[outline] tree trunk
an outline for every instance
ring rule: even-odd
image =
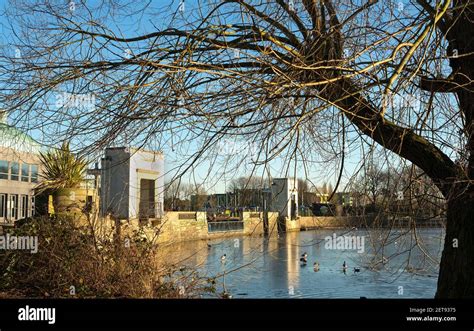
[[[447,221],[445,242],[441,260],[436,298],[474,298],[474,195],[466,190],[448,200]]]
[[[464,116],[464,133],[467,138],[466,153],[460,162],[461,173],[456,183],[457,187],[452,190],[455,194],[449,193],[447,199],[448,203],[446,237],[441,261],[436,298],[474,298],[474,160],[474,94],[471,81],[474,76],[473,58],[474,44],[474,1],[454,0],[454,6],[455,22],[448,33],[450,62],[456,83],[463,88],[457,88],[456,93],[459,101],[460,109]],[[456,52],[460,56],[454,56]]]

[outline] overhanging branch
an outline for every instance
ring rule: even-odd
[[[399,126],[394,123],[380,117],[379,109],[375,108],[362,96],[360,92],[350,81],[347,80],[336,89],[332,91],[332,99],[336,95],[344,97],[334,102],[345,114],[352,123],[357,126],[360,131],[371,138],[385,148],[410,161],[422,169],[429,175],[444,194],[447,194],[449,189],[445,184],[449,182],[457,176],[457,168],[453,161],[437,147],[421,136],[417,135],[413,130]],[[331,94],[326,97],[331,98]]]
[[[449,78],[444,79],[442,78],[436,78],[420,77],[420,88],[425,91],[432,92],[449,93],[456,92],[464,86],[453,80]]]

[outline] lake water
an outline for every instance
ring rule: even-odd
[[[175,244],[161,251],[168,256],[173,256],[173,262],[179,265],[185,265],[198,270],[200,274],[209,277],[217,277],[217,291],[222,292],[224,288],[235,298],[433,298],[436,290],[439,258],[440,259],[445,232],[440,228],[425,228],[414,231],[404,230],[317,230],[301,232],[294,232],[268,237],[237,237],[207,241],[198,241]],[[358,240],[359,247],[337,246],[336,242],[342,235]],[[300,257],[305,251],[308,256],[308,262],[306,266],[300,262]],[[312,265],[317,261],[320,266],[319,272],[315,272]],[[332,248],[329,244],[329,237],[333,240],[335,235],[337,240]],[[342,267],[344,260],[348,267],[345,274]],[[226,259],[224,263],[220,259],[226,253]],[[354,273],[353,268],[359,268],[360,272]]]

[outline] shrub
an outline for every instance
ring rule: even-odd
[[[72,297],[87,298],[111,298],[118,297],[141,298],[159,298],[196,297],[204,293],[213,291],[211,281],[200,277],[192,270],[161,265],[156,258],[156,245],[146,241],[136,232],[124,246],[121,238],[112,239],[109,235],[102,239],[92,232],[76,228],[72,219],[64,218],[37,218],[25,222],[11,231],[9,235],[20,236],[37,236],[39,249],[36,254],[26,251],[16,250],[0,251],[0,269],[2,273],[0,280],[0,291],[3,297],[41,297],[68,298]]]
[[[78,188],[83,181],[87,164],[86,160],[72,153],[68,142],[63,142],[63,143],[60,149],[49,150],[44,153],[40,153],[40,159],[43,167],[41,175],[41,182],[37,187],[38,193],[48,190],[52,190],[52,191],[63,188]]]

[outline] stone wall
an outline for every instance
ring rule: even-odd
[[[205,212],[186,213],[180,212],[172,212],[166,214],[164,220],[165,225],[170,225],[160,231],[160,235],[162,234],[166,236],[171,240],[168,241],[183,241],[197,239],[207,239],[208,232],[206,214]],[[194,218],[190,218],[190,217],[194,214]]]
[[[205,212],[183,212],[166,212],[164,218],[160,221],[141,223],[137,220],[121,220],[121,236],[129,236],[135,231],[140,231],[141,235],[151,240],[161,243],[168,243],[195,240],[206,240],[210,239],[246,235],[264,235],[264,222],[263,213],[244,212],[241,218],[243,222],[243,230],[237,231],[208,232],[207,216]],[[268,233],[277,235],[277,223],[278,213],[272,212],[268,212]],[[110,219],[103,224],[108,224],[107,228],[115,228],[113,223]]]
[[[243,220],[244,224],[244,231],[243,231],[245,235],[256,235],[263,234],[264,232],[264,224],[263,213],[257,212],[244,212],[241,219]]]
[[[308,217],[300,217],[299,220],[300,229],[303,230],[313,229],[320,228],[335,228],[358,227],[362,227],[362,220],[356,217],[320,217],[310,216]]]
[[[163,219],[142,222],[137,219],[125,220],[120,220],[114,221],[107,217],[103,219],[102,226],[103,229],[112,229],[114,233],[120,223],[120,233],[122,237],[130,236],[135,232],[139,232],[142,237],[146,238],[150,241],[161,242],[177,242],[189,240],[207,239],[207,224],[205,212],[168,212]]]
[[[277,224],[279,215],[278,212],[268,212],[268,234],[271,235],[278,235],[278,226]]]
[[[122,236],[126,236],[131,235],[133,231],[141,230],[140,233],[149,240],[155,241],[159,243],[169,243],[196,240],[206,240],[211,239],[246,235],[253,236],[263,235],[265,232],[263,213],[251,212],[244,212],[241,219],[244,222],[242,231],[213,232],[209,234],[208,229],[207,217],[205,212],[166,212],[164,218],[160,221],[141,223],[137,220],[120,220]],[[359,219],[355,218],[341,217],[300,217],[296,220],[291,220],[287,218],[280,220],[284,223],[287,232],[323,228],[332,228],[357,227],[361,226]],[[268,235],[276,235],[278,232],[278,213],[271,211],[268,215]],[[107,229],[115,228],[115,223],[109,219],[109,220],[103,223]]]
[[[300,221],[299,219],[291,220],[289,217],[285,218],[285,224],[286,232],[299,231],[300,231]]]
[[[264,212],[243,212],[242,219],[244,223],[244,235],[261,235],[265,233],[264,220]],[[278,212],[268,212],[268,233],[273,234],[277,232],[277,226]]]
[[[120,229],[121,237],[130,236],[135,231],[140,231],[141,235],[145,237],[150,241],[161,243],[173,243],[185,241],[200,240],[240,236],[244,235],[253,236],[259,236],[265,233],[263,213],[248,212],[244,212],[241,219],[244,222],[242,231],[226,231],[209,233],[208,229],[207,216],[205,212],[166,212],[164,218],[160,221],[154,220],[153,222],[141,223],[137,220],[128,220],[114,221],[109,218],[101,219],[97,224],[97,234],[108,236],[116,232],[117,224],[120,224]],[[283,222],[287,232],[301,231],[324,228],[349,228],[353,227],[362,228],[368,225],[365,219],[356,217],[300,217],[296,220],[291,220],[287,218],[279,220],[279,216],[277,212],[268,212],[268,226],[267,230],[269,235],[278,235],[278,222]]]

